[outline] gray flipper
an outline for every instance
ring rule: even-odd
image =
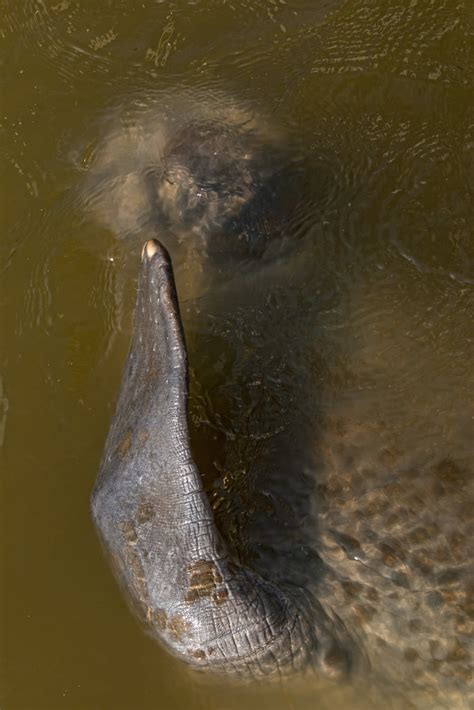
[[[148,241],[143,249],[132,344],[123,375],[120,393],[92,499],[93,517],[113,567],[135,611],[150,633],[176,655],[195,666],[257,677],[317,665],[333,673],[347,670],[347,657],[333,637],[329,621],[317,604],[313,605],[305,594],[285,592],[234,561],[214,522],[214,517],[191,453],[187,420],[188,377],[186,352],[170,257],[158,241]]]

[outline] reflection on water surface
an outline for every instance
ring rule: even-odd
[[[2,324],[6,333],[1,355],[4,490],[2,509],[7,525],[3,562],[6,655],[2,667],[2,708],[240,708],[271,704],[277,708],[352,707],[466,707],[472,659],[469,628],[472,601],[465,583],[472,532],[473,384],[472,108],[472,15],[469,2],[307,2],[117,2],[109,4],[2,0],[0,20],[4,67],[2,86],[3,229],[0,250]],[[273,153],[257,159],[285,188],[281,215],[266,228],[285,249],[215,260],[197,243],[170,239],[191,361],[191,417],[193,445],[220,526],[243,560],[273,578],[311,586],[329,568],[317,592],[338,608],[357,637],[366,639],[369,660],[381,672],[368,683],[363,678],[339,687],[309,679],[269,688],[225,687],[194,677],[144,637],[132,621],[104,563],[89,521],[88,503],[129,340],[138,253],[134,238],[121,239],[119,217],[133,220],[126,233],[155,229],[149,204],[140,188],[144,161],[124,167],[130,145],[152,152],[150,122],[156,101],[176,108],[182,95],[211,106],[235,102],[255,123]],[[441,677],[452,695],[420,695],[406,687]],[[134,190],[129,207],[112,188],[126,176]],[[134,137],[117,148],[109,139],[119,134]]]

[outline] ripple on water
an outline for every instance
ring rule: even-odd
[[[340,269],[349,273],[355,270],[365,273],[367,269],[386,268],[393,263],[393,255],[408,262],[416,273],[437,275],[454,280],[461,284],[471,284],[473,279],[474,251],[469,217],[471,213],[470,194],[466,187],[472,144],[470,140],[468,111],[457,110],[455,115],[444,106],[440,95],[432,96],[429,102],[413,96],[414,102],[399,107],[396,118],[380,95],[371,96],[371,87],[367,82],[367,94],[357,98],[358,116],[352,115],[355,97],[350,95],[321,96],[321,105],[314,99],[303,111],[315,113],[308,164],[318,165],[322,158],[328,166],[328,190],[323,190],[319,210],[307,214],[314,224],[325,224],[331,241],[339,244]],[[395,101],[402,88],[392,81],[390,90]],[[309,85],[298,93],[304,102]]]
[[[326,27],[311,70],[314,74],[323,73],[335,74],[352,73],[357,74],[380,73],[391,73],[410,79],[440,81],[463,86],[468,84],[472,75],[472,54],[469,50],[469,2],[459,2],[453,13],[453,4],[446,0],[427,5],[419,0],[413,0],[409,3],[398,1],[388,5],[364,1],[345,4],[338,14],[338,22]],[[444,61],[439,62],[437,48],[442,41]]]
[[[35,0],[28,0],[20,6],[13,2],[11,9],[7,6],[2,25],[8,31],[16,36],[26,52],[31,52],[53,68],[63,80],[71,80],[76,76],[76,72],[107,71],[111,63],[108,57],[95,54],[89,45],[93,41],[93,37],[87,39],[87,10],[80,5],[64,0],[53,5]]]

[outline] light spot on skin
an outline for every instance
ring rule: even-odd
[[[125,435],[118,447],[118,451],[121,457],[126,457],[131,447],[132,441],[132,433],[129,429]]]

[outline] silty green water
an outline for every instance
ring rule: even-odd
[[[365,442],[348,466],[377,457],[382,441],[387,467],[408,451],[414,461],[453,460],[467,467],[473,460],[474,248],[472,238],[472,129],[473,11],[468,0],[354,1],[117,2],[4,0],[0,4],[2,198],[0,256],[1,367],[0,406],[2,554],[2,646],[0,702],[2,708],[166,709],[321,708],[437,707],[435,698],[397,697],[394,687],[362,679],[339,686],[309,679],[267,687],[227,686],[195,677],[144,636],[128,612],[105,563],[89,519],[88,505],[130,337],[130,318],[140,246],[140,191],[131,180],[130,209],[117,210],[114,181],[127,159],[127,142],[114,152],[114,138],[126,125],[131,147],[154,140],[153,116],[163,105],[236,103],[256,122],[270,121],[293,163],[288,190],[297,192],[282,234],[290,246],[268,260],[205,264],[197,246],[170,242],[189,349],[192,388],[191,413],[193,443],[220,525],[242,557],[270,575],[287,573],[298,583],[302,567],[317,569],[307,531],[318,509],[318,467],[310,461],[333,451],[338,431],[352,431]],[[97,177],[97,164],[109,149],[119,157]],[[119,230],[135,233],[125,241]],[[294,477],[300,462],[305,475]],[[123,214],[133,221],[124,228]]]

